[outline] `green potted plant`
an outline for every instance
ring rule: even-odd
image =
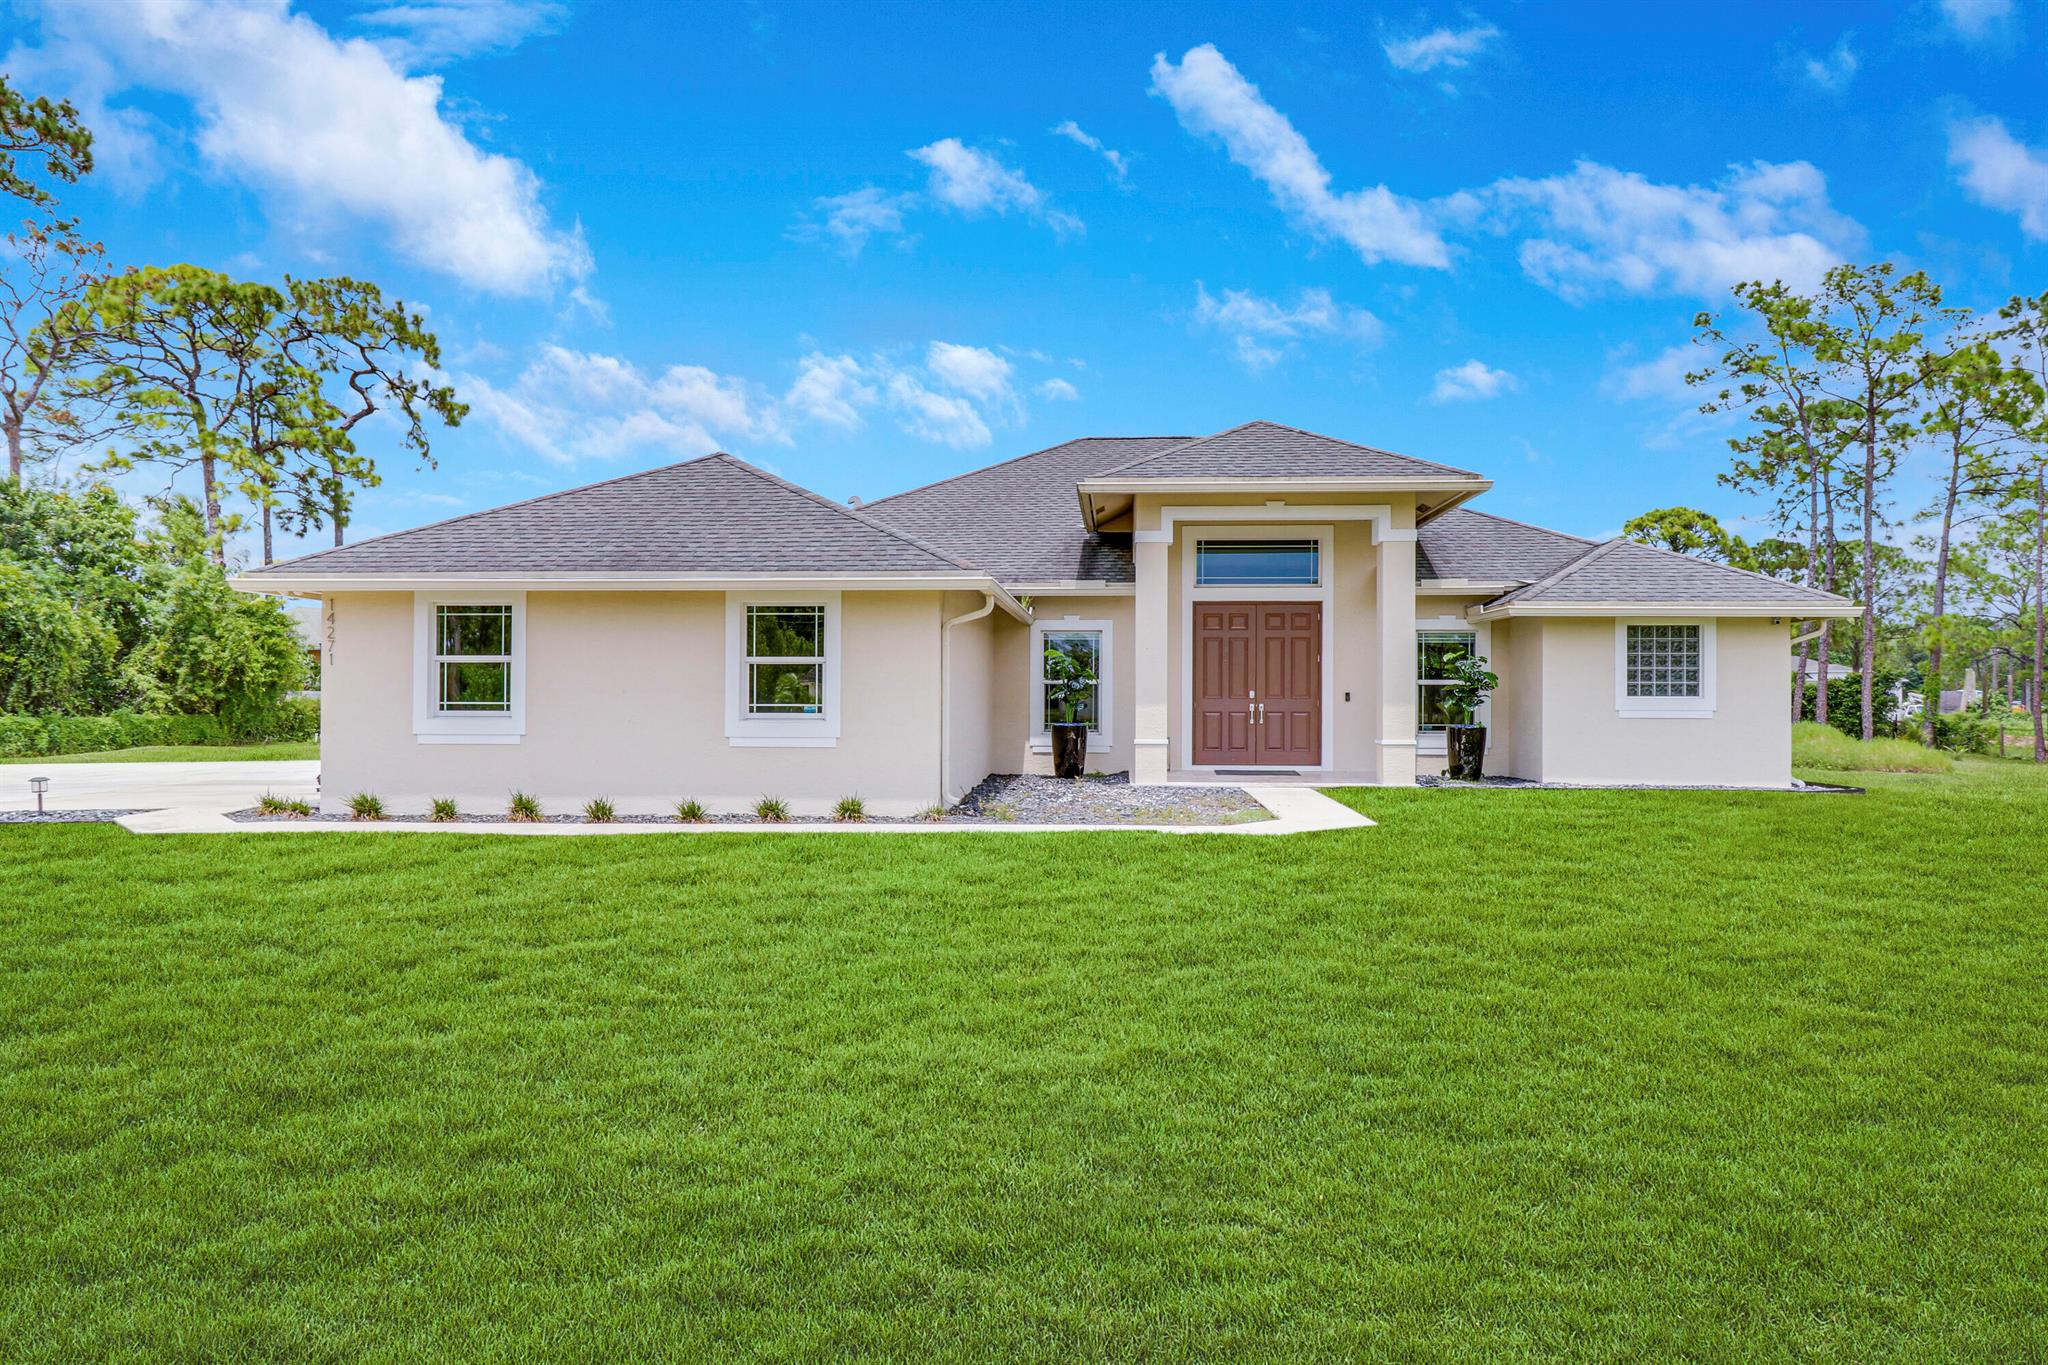
[[[1477,781],[1482,777],[1487,728],[1475,722],[1479,708],[1499,684],[1498,676],[1486,668],[1487,659],[1457,651],[1445,657],[1444,668],[1450,685],[1442,689],[1442,698],[1447,710],[1464,718],[1462,723],[1446,726],[1449,776],[1456,780]]]
[[[1098,682],[1091,650],[1064,651],[1048,647],[1044,654],[1045,701],[1055,775],[1062,778],[1080,778],[1086,770],[1088,720],[1083,714]]]

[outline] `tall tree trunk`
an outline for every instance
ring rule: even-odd
[[[262,562],[266,567],[273,563],[273,517],[270,502],[266,498],[261,511]]]
[[[1836,550],[1836,509],[1831,480],[1824,478],[1823,499],[1826,515],[1823,547],[1826,590],[1831,593],[1838,591],[1839,583]],[[1832,617],[1824,618],[1818,652],[1819,657],[1815,717],[1818,723],[1829,724],[1829,672],[1832,644]]]
[[[23,459],[21,435],[21,421],[11,414],[0,422],[0,430],[4,430],[9,462],[9,480],[19,486],[23,478]]]
[[[1874,665],[1876,630],[1876,562],[1874,550],[1876,455],[1877,438],[1875,405],[1877,397],[1874,388],[1866,393],[1867,423],[1865,437],[1865,454],[1861,495],[1863,608],[1860,656],[1860,714],[1862,738],[1867,741],[1875,737],[1874,712]]]
[[[225,553],[224,538],[221,533],[221,507],[216,479],[215,457],[207,450],[200,458],[205,526],[209,539],[209,552],[216,565],[225,565]]]
[[[2035,616],[2033,641],[2034,653],[2032,711],[2035,763],[2048,763],[2048,725],[2044,725],[2044,674],[2048,674],[2048,463],[2036,465],[2034,484],[2036,525],[2033,570]]]
[[[1813,588],[1819,587],[1819,462],[1809,440],[1809,500],[1808,541],[1805,572],[1806,587]],[[1799,648],[1798,663],[1792,707],[1792,719],[1795,723],[1804,718],[1804,697],[1813,645],[1811,641],[1803,641]]]
[[[1954,514],[1958,498],[1963,447],[1960,433],[1952,433],[1952,463],[1945,489],[1934,574],[1932,607],[1933,631],[1929,646],[1927,681],[1923,688],[1924,741],[1930,749],[1936,742],[1936,725],[1944,655],[1943,632],[1946,583],[1948,574]],[[1933,706],[1925,704],[1928,696],[1933,697]]]

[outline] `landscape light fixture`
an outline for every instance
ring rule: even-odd
[[[50,786],[50,780],[46,777],[38,776],[30,779],[30,786],[37,799],[37,810],[38,816],[44,814],[44,795]]]

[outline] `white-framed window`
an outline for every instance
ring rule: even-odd
[[[415,594],[414,696],[415,736],[422,743],[516,743],[524,732],[524,711],[526,631],[525,593],[498,594]]]
[[[840,595],[836,591],[787,594],[727,594],[727,737],[733,746],[792,747],[831,747],[840,737]]]
[[[1195,550],[1197,586],[1282,586],[1313,587],[1321,583],[1321,542],[1313,538],[1258,539],[1197,537]]]
[[[1088,722],[1091,745],[1106,746],[1113,742],[1113,623],[1105,620],[1085,620],[1071,614],[1063,619],[1034,621],[1031,628],[1030,669],[1032,681],[1031,737],[1034,748],[1049,749],[1050,742],[1044,660],[1047,649],[1056,649],[1070,657],[1086,656],[1098,678],[1082,718]]]
[[[1469,629],[1427,629],[1418,631],[1418,668],[1417,728],[1420,733],[1442,733],[1449,725],[1467,723],[1467,717],[1450,709],[1443,695],[1453,682],[1447,671],[1449,662],[1455,655],[1474,656],[1478,653],[1476,632]]]
[[[1654,619],[1616,621],[1616,704],[1619,715],[1632,718],[1704,718],[1715,712],[1716,632],[1711,620]]]

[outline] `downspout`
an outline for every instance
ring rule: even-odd
[[[956,626],[988,617],[994,611],[996,600],[994,592],[984,592],[984,603],[980,608],[942,622],[939,676],[940,688],[939,698],[940,776],[939,804],[943,805],[948,797],[950,773],[950,746],[948,696],[950,641],[951,631]]]

